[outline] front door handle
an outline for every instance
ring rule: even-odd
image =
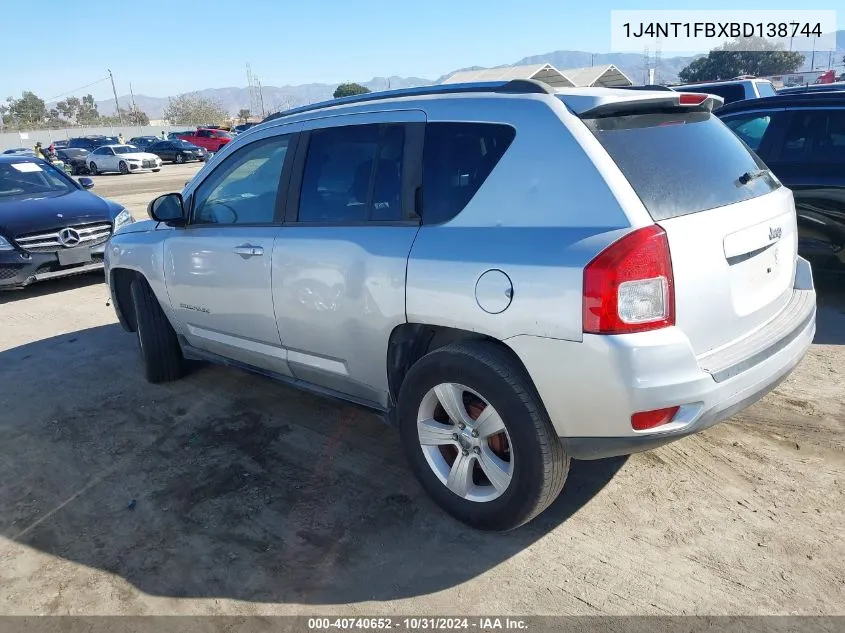
[[[245,259],[255,256],[261,256],[265,253],[263,247],[259,246],[255,246],[248,244],[244,244],[233,248],[233,253],[239,255]]]

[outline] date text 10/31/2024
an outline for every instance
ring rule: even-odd
[[[369,618],[360,617],[358,618],[308,618],[308,629],[312,631],[349,630],[355,631],[372,630],[429,631],[462,630],[486,631],[505,630],[528,630],[528,625],[524,619],[505,617],[477,617],[471,618],[449,617],[411,617],[397,618],[373,617]]]

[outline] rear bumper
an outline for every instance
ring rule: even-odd
[[[651,449],[707,428],[734,415],[758,400],[784,380],[806,354],[815,333],[815,296],[809,264],[800,258],[792,304],[795,309],[769,323],[764,347],[750,350],[747,356],[737,358],[732,371],[712,374],[702,368],[683,332],[676,328],[631,335],[609,336],[585,335],[581,343],[524,336],[516,337],[507,341],[524,363],[555,427],[573,458],[595,459]],[[634,431],[631,426],[631,414],[661,408],[681,406],[672,423],[647,431]]]
[[[37,253],[25,254],[17,250],[0,252],[0,290],[22,288],[38,281],[93,272],[103,269],[103,255],[106,243],[91,247],[92,261],[88,263],[64,267],[59,266],[57,254],[53,253]]]

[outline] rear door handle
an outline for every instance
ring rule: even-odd
[[[261,256],[265,253],[263,247],[259,246],[255,246],[248,244],[244,244],[233,248],[233,253],[239,255],[245,259],[255,256]]]

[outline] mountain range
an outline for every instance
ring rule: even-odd
[[[552,52],[526,57],[507,66],[548,63],[561,70],[596,65],[614,64],[635,83],[643,83],[648,80],[644,55],[632,53],[595,54],[581,51],[558,50]],[[337,84],[312,83],[292,86],[262,86],[264,109],[268,113],[331,98]],[[195,92],[199,96],[217,101],[225,110],[234,115],[241,109],[250,109],[250,92],[248,87],[206,88]],[[365,82],[359,82],[373,91],[430,85],[440,82],[453,73],[449,73],[435,80],[416,77],[377,77]],[[678,73],[698,56],[663,57],[656,66],[656,80],[663,82],[677,82]],[[169,98],[135,95],[135,103],[139,110],[146,112],[151,120],[160,119]],[[845,29],[836,32],[837,50],[833,58],[841,64],[845,48]],[[115,112],[114,98],[96,102],[99,112],[107,114]],[[823,62],[827,68],[827,53],[816,55],[816,68]],[[130,103],[129,94],[118,98],[122,108],[127,108]],[[807,51],[802,71],[810,70],[811,54]],[[478,66],[459,70],[482,69]]]

